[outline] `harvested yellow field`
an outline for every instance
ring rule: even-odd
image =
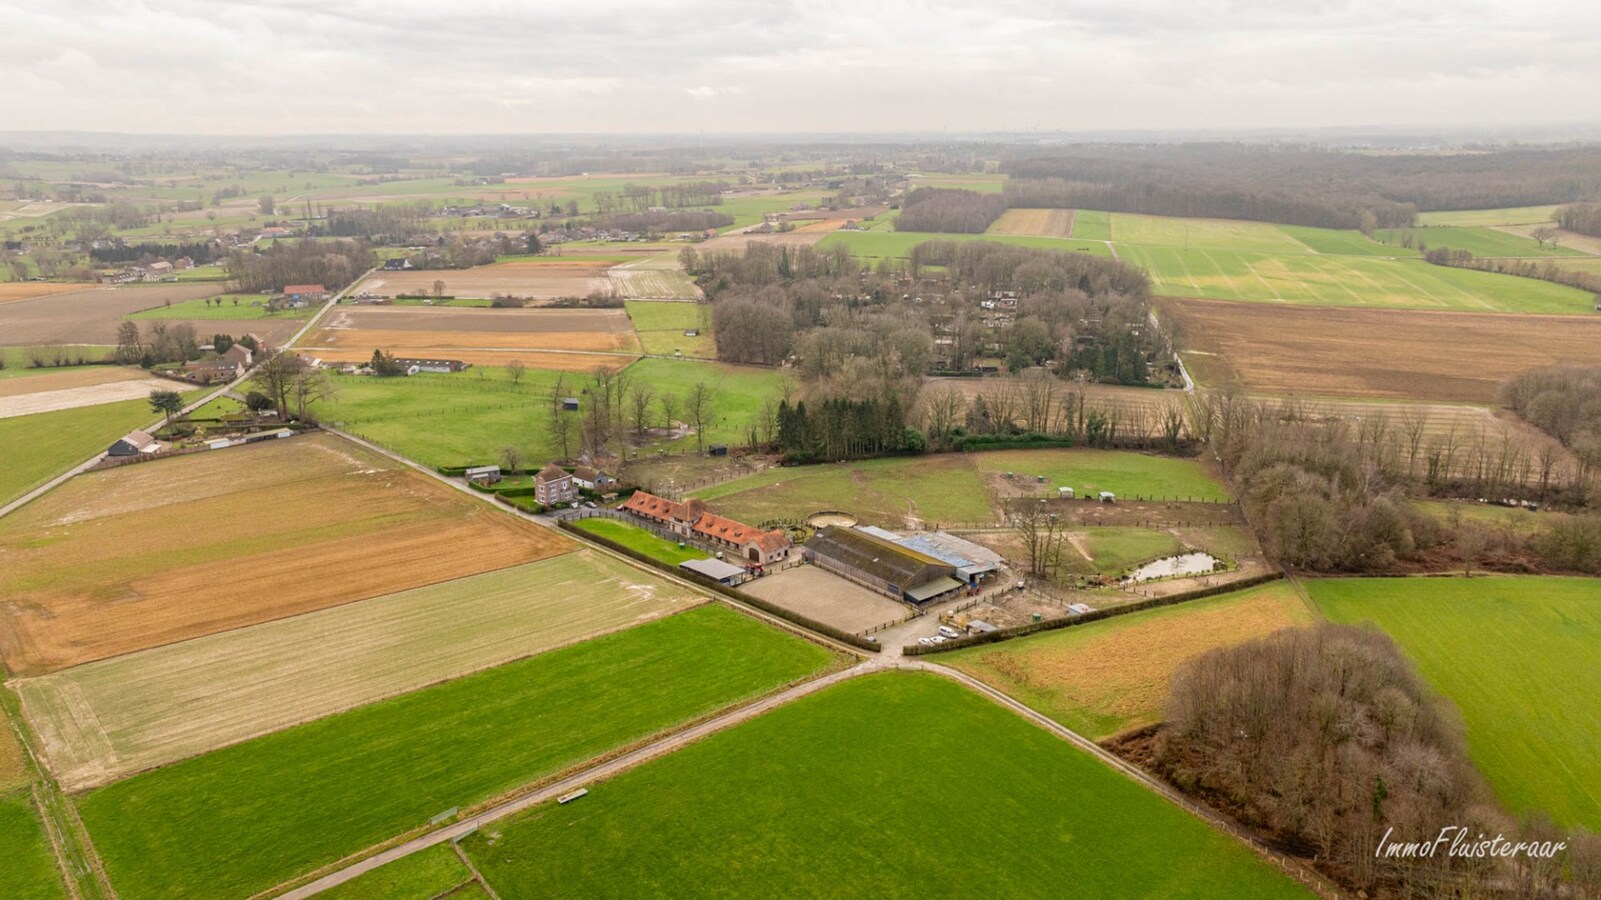
[[[989,234],[1070,238],[1073,222],[1073,210],[1063,209],[1031,209],[1017,208],[1008,210],[988,228]]]
[[[545,558],[572,548],[568,539],[467,497],[427,477],[332,436],[315,435],[105,470],[78,477],[0,522],[0,656],[15,675],[36,675],[91,661]]]
[[[4,303],[63,293],[86,290],[94,286],[89,284],[79,283],[18,282],[0,282],[0,303]]]
[[[0,379],[0,398],[36,393],[101,385],[147,378],[149,374],[140,368],[116,366],[87,366],[54,370],[50,369],[36,370],[25,375]]]
[[[570,371],[590,371],[598,366],[623,367],[641,352],[639,340],[624,309],[476,309],[368,306],[340,308],[300,346],[308,352],[335,362],[364,362],[378,349],[399,357],[457,359],[477,365],[504,365],[515,358],[530,366]],[[545,357],[558,357],[582,353],[580,360],[561,360],[547,366]],[[609,357],[596,354],[628,354]]]
[[[582,297],[609,288],[604,273],[613,263],[597,260],[571,260],[552,258],[552,260],[503,262],[468,269],[389,271],[375,273],[362,280],[353,293],[370,293],[382,296],[413,295],[434,296],[436,282],[443,282],[442,295],[462,298],[491,298],[497,296],[511,296],[532,299],[550,299],[566,297]]]
[[[39,733],[49,767],[69,790],[83,789],[279,729],[684,610],[705,602],[695,593],[614,558],[591,551],[583,551],[101,661],[16,683],[27,715]]]
[[[1231,646],[1283,629],[1311,623],[1314,615],[1290,585],[1278,582],[1240,592],[1064,629],[946,656],[953,665],[1000,688],[1075,730],[1096,738],[1159,722],[1172,675],[1184,661],[1212,649]]]

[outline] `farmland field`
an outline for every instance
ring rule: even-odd
[[[1541,809],[1560,825],[1601,829],[1601,759],[1594,751],[1601,743],[1601,672],[1594,663],[1601,653],[1601,583],[1594,579],[1489,577],[1475,578],[1313,580],[1307,583],[1313,599],[1331,620],[1346,622],[1372,621],[1398,641],[1433,687],[1458,706],[1466,723],[1470,756],[1507,806],[1517,814]]]
[[[1429,226],[1406,229],[1388,229],[1376,231],[1374,237],[1387,244],[1400,246],[1405,239],[1410,238],[1414,246],[1425,244],[1430,248],[1445,248],[1467,251],[1478,257],[1531,257],[1586,256],[1582,251],[1562,246],[1542,245],[1532,239],[1487,227],[1457,226]]]
[[[0,457],[7,461],[0,469],[0,504],[10,501],[102,451],[129,431],[148,425],[158,417],[151,412],[147,398],[0,419]]]
[[[1418,224],[1425,226],[1491,226],[1550,223],[1558,206],[1535,206],[1512,208],[1427,212],[1419,213]]]
[[[988,228],[987,234],[1051,237],[1065,239],[1072,236],[1074,211],[1065,209],[1033,209],[1016,208],[1008,210]]]
[[[0,652],[14,675],[35,675],[103,658],[544,558],[569,548],[571,543],[554,532],[509,516],[339,438],[316,435],[93,472],[74,479],[0,522],[0,593],[12,600],[0,613]],[[249,590],[230,589],[248,573]]]
[[[684,356],[710,359],[717,355],[712,330],[711,308],[709,304],[681,302],[648,302],[631,300],[626,303],[626,309],[645,352],[654,355],[672,355],[679,350]],[[685,329],[697,329],[700,335],[693,337],[684,336]]]
[[[599,784],[583,800],[567,806],[542,805],[466,839],[463,847],[495,890],[507,897],[628,897],[642,892],[676,897],[702,893],[712,872],[719,891],[730,896],[827,896],[850,884],[850,892],[879,897],[964,896],[1293,897],[1306,893],[1238,843],[1043,730],[936,675],[885,672],[838,684]],[[961,823],[960,834],[929,835],[932,823]],[[920,777],[907,767],[915,760],[934,762],[936,769]]]
[[[678,299],[697,300],[702,298],[701,291],[683,270],[675,253],[668,253],[622,263],[609,270],[608,275],[613,289],[622,297],[648,299]]]
[[[610,540],[671,566],[675,566],[684,561],[709,558],[706,552],[690,546],[680,549],[676,542],[667,540],[648,530],[617,519],[596,517],[580,520],[573,523],[578,529]]]
[[[1100,241],[1065,238],[995,234],[960,234],[877,231],[835,232],[818,246],[823,249],[837,245],[844,245],[852,255],[860,259],[874,261],[885,258],[898,259],[907,258],[912,248],[928,241],[987,241],[1038,249],[1080,252],[1101,256],[1111,256],[1110,248]]]
[[[1292,305],[1512,312],[1554,314],[1589,312],[1592,296],[1580,290],[1539,280],[1432,265],[1418,259],[1394,259],[1368,256],[1248,252],[1244,251],[1117,244],[1119,258],[1142,268],[1150,275],[1154,294],[1219,300],[1268,301]]]
[[[10,282],[0,281],[0,304],[63,293],[82,291],[93,286],[86,284],[78,283],[28,282]]]
[[[1308,624],[1315,618],[1294,589],[1282,581],[1247,590],[1044,633],[989,646],[983,646],[940,655],[938,659],[975,676],[1080,733],[1098,739],[1160,721],[1172,675],[1183,661],[1214,648],[1231,646],[1288,627]]]
[[[897,528],[918,522],[990,521],[994,515],[983,478],[970,456],[947,454],[916,458],[896,458],[771,469],[691,493],[708,501],[717,512],[752,524],[775,518],[800,518],[821,510],[845,510],[867,523]]]
[[[1108,241],[1112,238],[1111,227],[1111,214],[1103,211],[1087,210],[1075,210],[1071,237],[1078,239]]]
[[[989,473],[1013,472],[1022,477],[1044,475],[1048,481],[1045,490],[1054,493],[1057,486],[1073,486],[1082,497],[1089,492],[1110,491],[1124,499],[1137,496],[1218,501],[1229,499],[1226,489],[1197,461],[1122,451],[1071,448],[1063,449],[990,451],[972,454],[980,470]]]
[[[370,361],[375,348],[400,357],[457,359],[476,364],[502,365],[516,358],[534,366],[551,357],[570,354],[586,359],[600,359],[620,369],[640,348],[628,317],[620,310],[512,308],[508,309],[473,309],[402,306],[342,306],[321,321],[317,330],[308,335],[300,347],[323,358],[343,362]],[[622,354],[611,358],[598,354]]]
[[[0,304],[0,342],[9,345],[76,344],[114,344],[118,323],[126,316],[141,310],[161,306],[169,300],[175,303],[222,293],[220,287],[213,284],[164,284],[144,286],[87,287],[78,291]],[[286,320],[282,323],[266,322],[251,328],[270,340],[279,340],[293,332],[294,323]],[[206,335],[216,330],[215,323],[195,322],[196,331]]]
[[[15,684],[53,772],[68,789],[82,789],[276,730],[690,608],[703,599],[683,588],[600,553],[578,552],[92,663]]]
[[[471,880],[473,876],[463,861],[458,857],[453,844],[445,843],[404,857],[318,895],[325,900],[431,900]],[[461,900],[480,895],[451,893],[451,897]]]
[[[126,317],[134,320],[155,319],[180,319],[198,322],[205,321],[303,320],[312,316],[321,304],[314,304],[298,309],[269,310],[266,305],[268,298],[261,295],[223,295],[215,299],[223,301],[220,305],[206,302],[208,298],[180,301],[167,305],[159,305],[130,314]]]
[[[1273,224],[1251,221],[1168,217],[1116,212],[1110,215],[1110,238],[1120,249],[1127,244],[1145,246],[1256,252],[1274,254],[1306,254],[1311,249]]]
[[[50,900],[67,896],[52,848],[39,818],[29,790],[21,789],[8,792],[0,791],[0,845],[5,851],[4,863],[0,865],[0,896],[12,900]]]
[[[827,651],[720,606],[707,606],[238,744],[125,780],[84,795],[77,805],[122,898],[246,896],[422,825],[443,809],[472,806],[620,746],[819,672],[835,658]]]
[[[563,297],[583,297],[598,291],[609,291],[606,271],[612,264],[606,261],[569,259],[561,257],[537,257],[528,261],[503,262],[466,269],[379,271],[362,280],[353,290],[352,294],[369,293],[391,297],[399,294],[432,296],[436,280],[444,282],[443,295],[459,297],[490,297],[505,295],[533,299],[549,299]]]
[[[65,369],[27,378],[17,378],[0,381],[0,419],[141,399],[147,400],[152,391],[186,390],[185,384],[151,376],[140,369],[102,366]]]
[[[1195,376],[1209,386],[1240,384],[1251,390],[1273,394],[1379,398],[1478,403],[1497,403],[1501,382],[1524,370],[1566,361],[1584,365],[1601,364],[1601,316],[1508,317],[1503,315],[1392,310],[1332,309],[1178,299],[1160,304],[1164,314],[1176,317],[1191,342],[1185,358]]]

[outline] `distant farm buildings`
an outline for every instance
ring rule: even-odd
[[[322,284],[305,284],[303,285],[286,285],[281,293],[290,302],[300,301],[311,302],[326,300],[330,294]]]
[[[156,452],[161,449],[160,443],[151,435],[143,431],[136,430],[131,432],[111,445],[107,452],[108,456],[121,458]]]
[[[214,359],[193,361],[183,364],[183,377],[195,383],[205,385],[230,382],[242,375],[246,366],[235,359],[225,357]]]
[[[825,526],[806,542],[802,551],[806,559],[815,565],[883,594],[915,604],[925,604],[963,589],[964,582],[958,579],[958,566],[864,529],[842,526]]]
[[[748,568],[757,568],[781,561],[786,558],[792,545],[789,536],[782,531],[772,530],[765,531],[709,512],[702,500],[675,501],[637,490],[620,506],[620,510],[667,529],[674,534],[699,541],[715,548],[726,550],[736,555]]]
[[[394,363],[399,366],[409,375],[422,372],[447,374],[465,370],[469,365],[463,361],[452,359],[414,358],[395,357]]]

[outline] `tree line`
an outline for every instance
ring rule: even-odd
[[[1597,303],[1601,305],[1601,274],[1563,267],[1557,259],[1533,260],[1513,258],[1489,258],[1477,257],[1465,250],[1434,247],[1424,251],[1423,258],[1429,263],[1440,266],[1473,269],[1547,281],[1595,293]]]
[[[724,227],[734,224],[734,218],[726,213],[709,210],[660,210],[653,212],[620,212],[598,217],[592,224],[598,228],[648,234],[660,234],[684,232],[695,232]]]
[[[625,211],[643,212],[652,207],[676,208],[721,205],[722,193],[733,186],[728,182],[716,180],[677,182],[663,185],[625,184],[619,191],[596,191],[592,196],[597,209],[602,215]]]
[[[982,233],[1006,211],[1008,203],[1001,195],[958,189],[918,188],[909,192],[901,201],[902,211],[894,223],[895,230],[913,232],[963,233]]]
[[[176,259],[186,257],[192,259],[197,265],[210,263],[222,256],[220,246],[210,241],[175,243],[143,242],[130,244],[118,239],[98,243],[89,249],[89,256],[98,263],[147,262],[159,259]]]
[[[366,243],[358,240],[340,240],[326,241],[303,240],[292,242],[276,242],[270,248],[232,251],[224,262],[228,276],[242,292],[277,290],[289,284],[321,284],[333,291],[343,289],[375,264],[376,258]]]
[[[1554,218],[1559,227],[1566,230],[1596,237],[1601,237],[1601,202],[1593,202],[1569,205],[1558,210]]]

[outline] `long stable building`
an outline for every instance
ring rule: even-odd
[[[784,532],[775,530],[764,531],[707,511],[705,503],[697,499],[679,502],[637,490],[618,509],[668,529],[675,534],[729,551],[749,568],[758,568],[784,560],[791,546],[791,540]]]
[[[916,604],[923,604],[946,596],[964,587],[964,582],[958,579],[958,566],[859,528],[826,525],[804,544],[803,552],[806,559],[817,566],[894,598]]]

